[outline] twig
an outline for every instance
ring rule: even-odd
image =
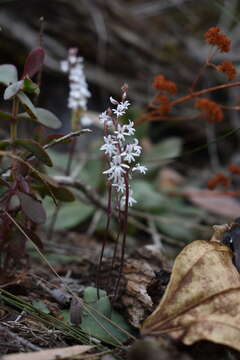
[[[42,350],[43,349],[33,344],[27,340],[21,337],[10,330],[6,327],[2,325],[0,325],[0,328],[1,332],[5,333],[11,338],[11,342],[13,341],[25,347],[26,348],[36,351]]]

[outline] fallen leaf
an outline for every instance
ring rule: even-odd
[[[240,275],[237,270],[232,261],[232,253],[230,249],[219,241],[228,227],[227,224],[219,227],[215,227],[215,233],[211,241],[197,240],[185,247],[177,257],[174,264],[170,282],[162,299],[159,305],[156,309],[145,321],[142,327],[141,331],[143,335],[153,335],[158,336],[165,333],[169,333],[171,337],[177,340],[181,340],[185,345],[190,345],[197,341],[206,340],[226,345],[240,351],[240,303],[239,299],[240,295]]]
[[[162,255],[158,246],[148,245],[139,249],[130,257],[126,259],[123,270],[123,277],[126,283],[121,300],[124,306],[125,311],[127,311],[129,321],[134,327],[139,328],[141,323],[152,310],[153,308],[153,302],[148,292],[148,288],[155,277],[157,271],[161,270],[163,266]]]
[[[185,193],[195,205],[199,206],[203,208],[212,213],[223,216],[231,218],[235,218],[236,214],[240,213],[240,206],[239,201],[230,196],[226,195],[222,195],[216,192],[209,190],[190,190]]]
[[[67,358],[82,354],[88,351],[93,348],[93,346],[83,345],[75,345],[77,346],[73,346],[62,348],[58,348],[54,349],[37,351],[38,352],[20,353],[12,354],[3,356],[1,359],[4,360],[54,360],[58,359],[58,360]],[[97,354],[95,354],[96,358]]]

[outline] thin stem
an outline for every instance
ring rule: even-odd
[[[124,214],[123,223],[123,234],[121,250],[120,267],[118,277],[116,282],[115,291],[114,289],[113,303],[114,303],[118,295],[119,288],[120,282],[122,275],[123,271],[125,254],[126,242],[127,231],[128,221],[128,213],[129,193],[129,183],[128,174],[127,172],[124,176],[125,185],[126,189],[125,202]]]
[[[112,212],[112,186],[109,182],[108,196],[108,200],[107,217],[106,230],[105,228],[104,238],[102,246],[101,252],[97,269],[96,284],[97,292],[97,296],[99,300],[100,297],[99,289],[100,281],[100,276],[102,264],[103,257],[106,245],[107,238],[109,231],[110,224]]]
[[[19,108],[19,101],[15,96],[13,100],[12,111],[12,115],[10,129],[10,137],[12,145],[12,154],[14,155],[16,152],[16,147],[14,143],[16,141],[17,137],[17,116]],[[12,159],[11,166],[11,173],[13,178],[15,179],[16,175],[17,163],[16,159]]]

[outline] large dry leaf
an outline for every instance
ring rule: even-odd
[[[227,345],[240,351],[240,275],[232,262],[232,253],[230,249],[216,240],[219,238],[219,228],[217,231],[211,241],[198,240],[185,247],[175,260],[171,278],[163,298],[156,310],[145,320],[142,329],[143,335],[159,335],[164,333],[168,333],[175,339],[179,340],[188,345],[200,340],[207,340]],[[222,230],[227,230],[227,226],[223,226]],[[222,232],[220,228],[220,236]]]
[[[74,345],[76,346],[72,346],[63,348],[59,348],[47,350],[43,350],[35,352],[23,353],[14,354],[6,355],[1,358],[3,360],[51,360],[71,358],[78,355],[82,354],[88,351],[93,348],[93,346],[83,345]]]

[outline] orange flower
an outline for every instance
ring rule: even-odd
[[[221,52],[229,52],[231,47],[231,42],[227,37],[226,35],[220,33],[220,28],[218,27],[211,27],[204,35],[204,36],[207,42],[211,45],[216,46],[219,50]]]
[[[177,87],[175,83],[175,82],[170,81],[165,79],[166,78],[162,75],[159,75],[154,78],[153,88],[154,87],[159,90],[163,92],[166,92],[175,95],[177,91]]]
[[[201,110],[202,110],[203,114],[207,121],[212,122],[220,122],[222,121],[224,116],[222,111],[219,105],[216,103],[208,99],[204,98],[201,98],[196,101],[195,106]]]
[[[231,182],[229,178],[224,174],[222,173],[218,173],[212,178],[208,180],[208,189],[212,190],[215,189],[218,184],[224,184],[222,185],[226,188],[230,186]]]
[[[222,72],[226,73],[228,77],[228,80],[234,80],[236,77],[237,73],[235,68],[232,62],[230,61],[224,61],[219,65],[218,64],[217,69]]]
[[[233,164],[232,164],[228,166],[229,171],[233,173],[233,174],[237,174],[240,175],[240,166]]]
[[[160,104],[159,109],[158,109],[161,115],[165,115],[169,113],[171,109],[171,103],[169,99],[165,96],[160,95],[156,97],[156,101],[160,102]]]

